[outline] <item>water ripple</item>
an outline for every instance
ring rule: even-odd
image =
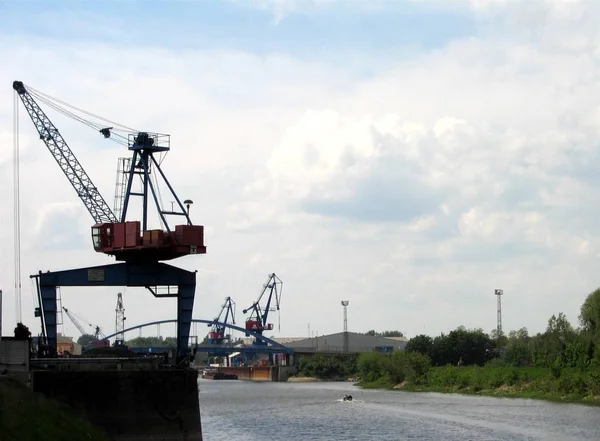
[[[253,441],[257,439],[306,441],[379,441],[429,440],[436,441],[600,441],[600,409],[583,406],[547,403],[542,401],[408,392],[360,390],[347,383],[258,383],[239,381],[223,381],[201,380],[199,384],[204,440],[209,441]],[[343,403],[339,398],[350,392],[356,401]]]

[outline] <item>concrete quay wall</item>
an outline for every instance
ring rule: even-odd
[[[202,441],[202,436],[197,379],[198,373],[195,369],[162,369],[158,370],[115,370],[85,371],[80,370],[62,371],[32,371],[32,391],[63,401],[82,412],[89,421],[102,428],[116,441]]]

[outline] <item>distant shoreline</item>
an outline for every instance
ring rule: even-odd
[[[359,378],[337,379],[320,379],[315,377],[301,376],[292,376],[288,378],[287,382],[303,383],[310,382],[347,382],[356,383],[361,380]]]
[[[315,377],[297,376],[292,376],[287,379],[287,382],[303,383],[310,382],[322,382],[324,381]]]
[[[596,395],[590,395],[584,396],[571,393],[569,394],[536,390],[529,388],[525,385],[517,385],[509,386],[505,384],[499,387],[495,388],[478,389],[471,386],[462,387],[454,386],[448,386],[416,385],[406,382],[395,385],[376,383],[358,383],[357,386],[363,389],[396,390],[396,391],[453,394],[491,397],[500,398],[510,398],[531,399],[556,403],[590,405],[588,406],[600,407],[600,396]]]

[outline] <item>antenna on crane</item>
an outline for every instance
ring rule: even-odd
[[[503,289],[495,289],[495,294],[497,297],[497,328],[498,336],[502,335],[502,320],[501,301],[501,297],[503,294]]]

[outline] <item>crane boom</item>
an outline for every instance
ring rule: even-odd
[[[67,178],[90,213],[96,223],[117,223],[118,220],[81,165],[58,130],[30,94],[21,81],[13,81],[13,88],[18,94],[38,132],[40,137],[44,142]]]
[[[84,335],[88,334],[80,323],[66,307],[63,307],[63,309],[72,322],[77,328],[82,335]]]

